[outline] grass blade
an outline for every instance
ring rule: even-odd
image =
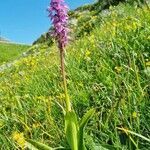
[[[83,117],[81,120],[79,127],[78,140],[79,138],[78,143],[79,148],[78,146],[78,148],[82,150],[86,150],[84,143],[84,128],[88,122],[94,114],[95,113],[95,109],[90,109]]]
[[[127,135],[129,133],[141,138],[144,140],[148,141],[150,144],[150,139],[149,139],[146,137],[142,135],[129,130],[125,129],[126,128],[121,128],[117,127],[119,130],[124,131]]]

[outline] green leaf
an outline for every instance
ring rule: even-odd
[[[26,140],[27,142],[27,147],[33,150],[54,150],[54,149],[42,143],[36,141],[30,140]]]
[[[71,150],[78,150],[78,123],[76,115],[74,111],[69,111],[71,112],[67,112],[65,116],[65,131],[67,140],[71,148]]]
[[[86,150],[86,148],[84,142],[84,128],[90,119],[91,119],[95,112],[95,109],[90,109],[83,117],[81,120],[79,127],[78,140],[78,149],[82,150]]]
[[[93,108],[91,109],[87,112],[86,113],[82,118],[80,122],[80,123],[79,127],[82,128],[86,127],[85,126],[94,114],[95,113],[95,109]]]

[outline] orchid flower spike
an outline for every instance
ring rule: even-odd
[[[68,37],[69,29],[67,28],[68,22],[68,10],[69,10],[67,6],[64,2],[64,0],[51,0],[49,8],[48,7],[49,16],[52,21],[53,26],[54,28],[54,32],[53,30],[52,34],[57,41],[58,43],[59,48],[62,49],[67,45],[68,41]]]

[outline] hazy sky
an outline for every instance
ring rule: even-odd
[[[49,4],[50,0],[1,0],[0,5],[0,30],[1,36],[2,36],[11,40],[12,41],[22,43],[26,43],[30,44],[39,37],[42,33],[47,31],[50,25],[50,21],[48,17],[47,18],[48,13],[47,13],[46,9]],[[66,0],[66,1],[71,9],[73,9],[83,4],[85,4],[95,1],[93,0]]]

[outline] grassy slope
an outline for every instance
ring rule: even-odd
[[[25,45],[14,44],[8,43],[4,43],[0,42],[0,65],[7,62],[11,61],[19,57],[21,53],[25,52],[29,46]]]
[[[150,12],[146,8],[140,9],[135,9],[129,6],[122,6],[112,9],[110,14],[106,16],[105,14],[94,17],[95,21],[95,28],[88,36],[84,36],[71,44],[67,49],[67,69],[69,92],[75,109],[81,117],[88,107],[95,107],[97,112],[86,130],[88,134],[91,134],[95,142],[107,147],[111,150],[115,149],[122,150],[123,148],[131,150],[135,148],[149,148],[150,144],[137,137],[118,131],[116,127],[124,127],[150,138],[149,134],[150,130],[149,124],[150,124],[149,80],[150,42]],[[24,142],[24,137],[35,139],[53,146],[60,145],[67,145],[63,133],[63,123],[62,112],[55,102],[56,101],[63,105],[64,96],[61,87],[59,73],[59,55],[56,46],[49,48],[45,45],[39,45],[38,49],[41,50],[35,56],[34,54],[22,59],[18,62],[10,69],[1,73],[0,86],[1,88],[0,93],[1,99],[0,114],[0,144],[3,149],[13,149],[19,146],[23,148]],[[92,143],[92,139],[87,136],[87,143]],[[87,26],[87,22],[81,26]],[[92,144],[88,146],[93,147]]]

